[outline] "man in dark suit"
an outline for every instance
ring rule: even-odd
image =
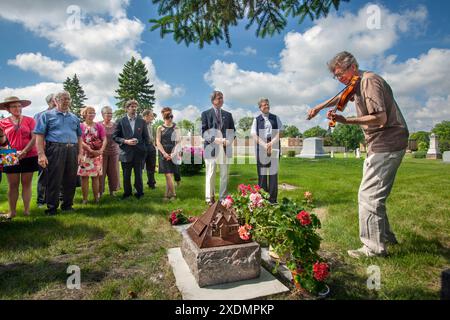
[[[113,140],[120,145],[120,152],[119,159],[122,165],[124,190],[123,199],[132,196],[131,179],[131,173],[134,168],[135,182],[134,186],[136,190],[135,196],[139,199],[144,195],[143,188],[142,174],[143,164],[146,154],[146,147],[149,142],[149,136],[146,123],[142,118],[137,116],[138,101],[134,100],[128,100],[125,105],[127,113],[128,114],[118,121],[116,129],[113,135]]]
[[[211,96],[212,108],[201,113],[202,125],[202,134],[204,141],[204,153],[206,170],[205,199],[210,206],[215,202],[215,184],[216,164],[219,164],[220,170],[220,181],[219,200],[223,200],[227,195],[228,173],[228,165],[233,155],[232,146],[235,136],[235,127],[233,118],[231,113],[222,109],[223,101],[223,93],[219,91],[213,91]]]
[[[155,189],[156,185],[155,177],[156,157],[156,149],[154,143],[153,124],[154,119],[156,118],[156,114],[151,110],[148,109],[143,111],[142,116],[146,123],[149,136],[149,142],[147,145],[147,150],[146,157],[143,164],[146,169],[147,175],[147,184],[150,189]]]

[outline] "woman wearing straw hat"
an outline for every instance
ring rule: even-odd
[[[35,144],[35,136],[33,132],[35,125],[35,119],[22,115],[22,109],[30,105],[32,101],[22,100],[16,97],[8,97],[0,105],[0,110],[6,110],[12,115],[0,121],[0,126],[5,134],[10,144],[11,148],[16,149],[19,161],[18,165],[4,167],[3,171],[7,176],[9,189],[8,194],[9,206],[10,212],[5,216],[10,219],[16,216],[16,206],[19,195],[19,185],[22,184],[22,197],[24,205],[24,215],[29,216],[30,204],[32,193],[32,182],[33,172],[38,171],[37,152]]]
[[[0,126],[0,149],[7,148],[8,146],[8,140],[7,142],[6,136],[2,128]],[[2,180],[2,178],[3,166],[0,163],[0,184]],[[0,212],[0,217],[4,218],[7,216],[2,212]]]

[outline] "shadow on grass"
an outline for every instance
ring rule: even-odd
[[[416,286],[410,285],[412,286],[399,286],[392,290],[388,290],[384,293],[391,299],[410,300],[435,300],[439,299],[439,293],[428,290]]]
[[[30,251],[34,249],[48,247],[52,245],[57,241],[62,240],[69,240],[72,238],[87,238],[91,240],[103,238],[105,234],[104,230],[100,228],[90,226],[84,223],[79,223],[68,226],[53,218],[39,217],[37,219],[31,220],[14,220],[10,222],[0,224],[0,250],[5,251],[16,251],[25,250]]]
[[[367,288],[367,277],[361,277],[355,267],[351,265],[343,263],[339,258],[333,256],[331,267],[331,276],[327,283],[330,287],[330,294],[327,299],[354,300],[365,299],[370,300],[378,298],[377,293]]]
[[[427,254],[441,256],[449,262],[450,262],[450,248],[443,245],[437,237],[430,238],[426,238],[416,233],[411,232],[403,233],[402,238],[399,245],[395,246],[393,251],[392,256],[397,258],[406,256],[412,253],[425,253]]]
[[[45,260],[30,264],[24,263],[17,263],[5,265],[0,265],[0,299],[3,297],[22,299],[24,296],[31,295],[42,290],[49,288],[55,287],[59,289],[66,288],[67,279],[71,275],[66,272],[70,263],[57,262],[48,260]],[[108,273],[96,270],[85,269],[81,270],[82,282],[101,282],[107,275]]]

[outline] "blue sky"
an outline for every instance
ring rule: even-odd
[[[213,44],[200,49],[194,45],[176,44],[171,37],[161,39],[158,31],[151,32],[148,20],[157,16],[156,8],[150,1],[116,0],[94,2],[85,0],[75,1],[12,1],[0,0],[0,39],[2,46],[0,53],[0,100],[11,94],[30,99],[34,102],[24,113],[32,114],[43,108],[46,94],[62,89],[61,81],[77,72],[89,98],[87,103],[99,109],[106,104],[114,105],[114,91],[117,87],[117,76],[125,62],[133,55],[143,59],[150,71],[151,80],[156,89],[157,104],[156,111],[162,106],[170,106],[176,109],[175,118],[195,120],[209,105],[209,94],[215,88],[225,93],[225,108],[233,112],[236,121],[243,116],[257,114],[256,101],[262,96],[270,98],[273,113],[279,114],[284,124],[296,124],[302,132],[313,125],[327,126],[323,115],[311,121],[305,121],[306,110],[317,103],[333,95],[342,87],[327,73],[326,62],[342,49],[353,52],[364,69],[371,69],[385,77],[392,87],[397,100],[406,118],[411,131],[429,130],[438,122],[450,119],[450,81],[447,76],[450,72],[450,24],[446,21],[450,6],[448,1],[428,1],[410,0],[369,2],[356,0],[342,3],[339,12],[331,14],[328,18],[313,22],[306,20],[301,26],[293,19],[282,34],[263,39],[256,38],[253,30],[245,30],[243,24],[231,30],[232,49],[224,44]],[[69,5],[77,5],[83,17],[79,29],[67,30],[67,21],[74,15],[66,12]],[[380,29],[369,30],[365,23],[371,16],[366,12],[370,5],[376,5],[380,12]],[[355,114],[351,104],[345,114]]]

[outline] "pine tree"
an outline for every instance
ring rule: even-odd
[[[118,108],[115,112],[115,117],[118,118],[122,116],[126,113],[124,106],[127,101],[133,99],[139,102],[138,113],[141,114],[144,110],[149,109],[152,111],[155,99],[154,95],[155,91],[153,88],[153,84],[150,84],[148,76],[148,71],[143,62],[132,57],[124,66],[122,73],[119,74],[119,87],[115,92],[119,95],[115,97],[118,100],[117,104]]]
[[[160,36],[172,35],[177,43],[183,42],[187,45],[194,43],[203,48],[205,44],[218,43],[224,40],[231,48],[231,38],[230,34],[231,28],[237,26],[240,21],[247,21],[245,29],[249,29],[256,24],[256,36],[263,38],[267,36],[272,36],[276,33],[280,33],[288,26],[288,18],[298,19],[300,25],[308,16],[312,21],[327,16],[333,8],[338,11],[341,1],[346,2],[351,0],[282,0],[266,1],[244,0],[222,0],[218,1],[204,0],[152,0],[153,4],[158,6],[158,18],[149,20],[153,24],[150,30],[160,29]]]
[[[64,84],[64,90],[69,92],[71,96],[72,101],[71,102],[71,112],[80,117],[80,112],[84,105],[84,101],[88,100],[83,89],[76,74],[75,74],[71,80],[69,77],[64,81],[63,86]]]

